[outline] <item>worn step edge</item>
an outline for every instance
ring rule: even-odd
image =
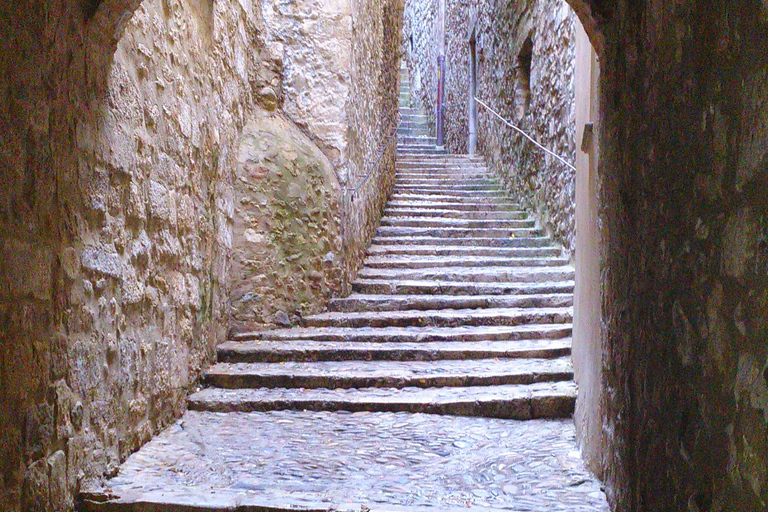
[[[394,269],[364,268],[358,272],[358,281],[363,279],[376,280],[456,282],[465,283],[497,283],[570,281],[574,279],[575,272],[572,267],[433,267],[416,269],[398,268]]]
[[[178,485],[172,490],[147,490],[140,492],[122,492],[118,496],[111,488],[86,490],[78,496],[76,510],[80,512],[332,512],[359,512],[364,509],[370,512],[435,512],[435,507],[412,507],[373,503],[348,503],[341,500],[337,503],[330,503],[326,501],[309,501],[305,499],[285,498],[279,501],[272,497],[262,496],[254,492],[229,488],[201,491],[197,488]],[[457,508],[440,506],[440,512],[510,512],[486,507]]]
[[[494,228],[472,227],[411,227],[389,226],[381,226],[377,229],[375,237],[384,239],[388,237],[430,237],[451,239],[456,238],[498,238],[502,239],[513,238],[531,238],[541,234],[541,231],[535,228]]]
[[[409,246],[381,244],[369,246],[367,254],[380,256],[384,255],[413,256],[437,256],[441,255],[452,256],[474,256],[497,257],[558,257],[562,251],[555,247],[550,246],[538,247],[494,247],[438,246],[421,245]]]
[[[301,321],[305,327],[394,327],[424,326],[441,327],[478,326],[511,326],[518,325],[570,323],[573,317],[573,309],[567,308],[489,308],[485,309],[393,311],[379,312],[331,312],[306,317]]]
[[[281,329],[268,329],[248,332],[236,333],[230,338],[234,341],[267,340],[271,341],[290,340],[308,340],[342,342],[387,343],[405,342],[414,343],[453,341],[462,342],[487,341],[510,341],[530,339],[558,339],[571,336],[572,324],[535,324],[533,325],[505,326],[504,327],[472,326],[449,328],[421,327],[393,328],[309,328],[296,327]]]
[[[331,390],[251,389],[228,390],[217,388],[208,388],[192,395],[189,400],[189,409],[199,411],[222,412],[247,412],[280,410],[400,412],[483,417],[522,420],[570,417],[574,410],[577,388],[572,382],[557,382],[543,384],[494,386],[490,387],[441,389],[405,388],[383,396],[382,389]]]
[[[466,359],[517,358],[530,358],[549,359],[571,355],[571,338],[562,338],[553,340],[543,339],[491,342],[439,342],[417,343],[348,343],[305,341],[263,341],[227,342],[217,347],[218,362],[231,363],[265,363],[327,361],[430,361]]]
[[[497,210],[493,211],[483,211],[419,208],[395,207],[387,207],[384,212],[384,215],[389,217],[422,218],[438,217],[444,219],[469,220],[514,220],[521,221],[529,219],[528,213],[524,211]]]
[[[459,201],[454,198],[444,198],[442,199],[438,196],[432,196],[428,197],[408,195],[395,197],[393,194],[387,207],[434,208],[432,209],[486,210],[490,211],[507,210],[521,211],[519,204],[506,198],[498,201],[470,200],[475,198],[466,198],[466,201]]]
[[[447,228],[480,229],[484,228],[501,229],[535,229],[535,221],[526,219],[453,219],[455,218],[442,219],[438,217],[400,217],[386,216],[381,219],[381,226],[416,228]]]
[[[460,257],[426,258],[408,257],[404,258],[388,257],[368,257],[365,261],[365,267],[371,269],[416,269],[450,267],[476,268],[489,266],[494,267],[561,267],[567,265],[569,261],[561,257],[540,257],[526,258],[504,257]]]
[[[521,308],[536,307],[569,307],[573,305],[573,293],[564,293],[505,295],[401,295],[379,294],[356,294],[345,298],[333,299],[329,305],[329,310],[337,312],[367,311],[371,312],[386,311],[450,309],[508,308],[513,307]]]
[[[521,248],[526,247],[533,248],[552,247],[550,238],[544,236],[514,237],[516,238],[497,237],[493,238],[485,237],[440,237],[418,236],[390,236],[382,237],[376,236],[372,241],[373,244],[380,245],[422,245],[466,247]]]
[[[573,379],[573,370],[568,357],[552,359],[514,359],[442,361],[440,373],[433,373],[437,365],[416,366],[418,362],[408,361],[402,362],[382,361],[358,362],[358,368],[347,368],[352,362],[262,363],[217,363],[203,373],[203,380],[206,385],[229,389],[250,388],[263,388],[348,389],[352,388],[457,387],[488,386],[515,384],[532,384],[540,382],[564,381]]]
[[[547,293],[572,293],[574,288],[574,280],[547,282],[494,282],[460,281],[417,280],[374,279],[359,279],[352,283],[354,293],[369,294],[418,295],[485,295]]]

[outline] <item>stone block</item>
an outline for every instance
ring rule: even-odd
[[[124,263],[122,259],[116,252],[98,247],[92,246],[88,246],[83,249],[81,255],[82,266],[89,270],[105,276],[116,278],[122,277],[124,270]]]
[[[52,455],[47,459],[47,463],[49,475],[49,500],[51,512],[66,512],[72,510],[72,491],[67,478],[67,457],[63,450],[59,450]]]
[[[38,460],[27,467],[25,471],[22,490],[22,496],[23,510],[28,511],[44,511],[49,510],[49,473],[47,464],[45,460]]]
[[[17,240],[12,239],[4,241],[0,253],[0,268],[3,274],[8,277],[4,287],[6,294],[10,297],[21,298],[30,297],[40,300],[49,300],[52,292],[52,283],[53,261],[52,252],[44,248],[38,248],[31,244]]]

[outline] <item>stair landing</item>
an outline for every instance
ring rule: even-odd
[[[544,511],[583,512],[608,511],[597,482],[585,470],[576,447],[572,421],[517,421],[401,413],[342,413],[289,411],[262,413],[212,413],[189,411],[184,418],[128,459],[117,476],[103,490],[83,494],[80,510],[87,512],[124,511],[136,512],[263,511],[336,511],[441,512]]]

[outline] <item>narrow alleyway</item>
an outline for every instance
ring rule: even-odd
[[[446,154],[429,135],[424,114],[406,105],[409,94],[404,86],[396,188],[350,297],[334,300],[329,312],[305,318],[300,327],[241,334],[218,348],[219,363],[206,372],[206,388],[190,397],[188,413],[176,424],[127,460],[115,478],[81,494],[81,511],[212,510],[429,510],[602,511],[608,508],[597,481],[584,468],[577,448],[572,416],[576,394],[570,355],[574,270],[520,207],[510,201],[479,158]]]

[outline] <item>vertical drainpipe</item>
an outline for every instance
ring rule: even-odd
[[[438,58],[438,64],[437,71],[438,75],[437,80],[437,96],[436,119],[436,142],[437,146],[444,146],[444,96],[444,56],[441,54]]]
[[[468,152],[470,156],[475,155],[477,148],[477,104],[475,98],[477,94],[477,69],[476,34],[473,29],[470,41],[469,64],[470,65],[469,74],[469,129]]]
[[[446,6],[446,0],[439,0],[438,19],[438,50],[437,73],[437,94],[436,117],[436,142],[437,146],[444,146],[444,102],[445,64],[445,28]]]

